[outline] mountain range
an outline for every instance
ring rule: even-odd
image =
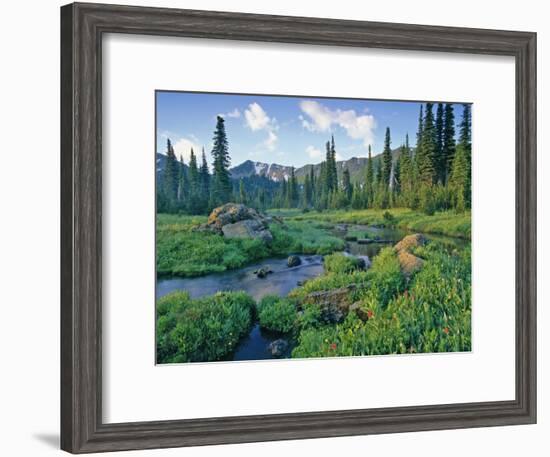
[[[291,173],[292,167],[287,165],[247,160],[242,163],[229,169],[233,179],[249,178],[254,176],[265,177],[277,182],[288,179]],[[351,181],[356,182],[363,179],[366,171],[367,157],[353,157],[347,160],[337,161],[337,169],[340,176],[344,169],[348,169],[350,173]],[[295,168],[295,175],[301,181],[313,166],[315,175],[319,176],[321,164],[310,164]],[[164,168],[166,157],[165,155],[156,153],[156,168],[157,174],[160,174]],[[377,166],[377,162],[381,160],[381,153],[373,157],[374,165]],[[391,154],[394,159],[398,157],[400,149],[394,149]],[[187,164],[183,166],[187,169]]]
[[[260,176],[267,177],[275,181],[282,181],[290,176],[292,167],[284,165],[246,160],[246,161],[230,169],[231,177],[235,179],[247,178],[253,176]],[[347,160],[337,161],[336,166],[340,176],[344,169],[349,170],[352,183],[362,179],[366,171],[367,157],[353,157]],[[316,164],[310,164],[295,168],[295,175],[301,181],[313,166],[315,176],[320,174],[321,163]],[[373,157],[375,167],[381,159],[381,153]],[[391,154],[394,159],[398,157],[400,149],[394,149]]]

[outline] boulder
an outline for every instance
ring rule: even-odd
[[[254,209],[242,204],[228,203],[214,209],[209,216],[206,225],[202,226],[201,229],[207,229],[223,235],[228,238],[256,238],[268,243],[272,241],[273,237],[268,226],[269,220],[263,215]]]
[[[427,241],[425,237],[421,234],[413,234],[405,237],[394,246],[394,249],[397,253],[398,258],[403,274],[409,277],[423,267],[424,260],[416,256],[409,251],[414,248],[425,245]]]
[[[296,255],[292,255],[288,257],[287,262],[288,267],[294,267],[298,266],[302,263],[300,257]]]
[[[418,271],[423,267],[424,262],[425,261],[405,250],[402,250],[397,253],[398,258],[403,274],[408,277]]]
[[[356,284],[351,284],[341,288],[323,291],[313,292],[307,295],[304,300],[303,304],[317,305],[321,311],[321,318],[328,323],[337,323],[343,321],[349,310],[351,303],[351,294],[356,288]]]
[[[265,266],[255,271],[254,274],[256,274],[257,277],[261,279],[265,278],[268,274],[272,273],[272,270],[268,267],[270,266]]]
[[[394,249],[399,252],[403,250],[410,251],[414,247],[424,246],[427,241],[425,237],[421,234],[412,234],[405,237],[394,246]]]
[[[268,350],[271,354],[273,357],[277,357],[278,358],[284,356],[284,355],[288,348],[288,342],[284,339],[277,339],[269,344],[268,346]]]
[[[264,225],[261,221],[254,219],[250,219],[248,220],[243,220],[238,222],[227,224],[222,226],[221,230],[225,238],[258,238],[268,243],[272,241],[273,237],[271,233]]]

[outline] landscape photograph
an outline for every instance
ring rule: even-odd
[[[155,91],[156,256],[156,363],[167,364],[435,353],[471,352],[471,209],[472,105],[464,102],[377,100],[322,97]]]

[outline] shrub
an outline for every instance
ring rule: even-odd
[[[254,307],[254,300],[248,295],[243,292],[221,292],[211,296],[192,300],[187,292],[175,292],[162,297],[157,304],[157,319],[156,326],[157,348],[157,363],[166,363],[202,362],[220,360],[234,349],[240,337],[247,332],[252,322],[252,314]]]
[[[396,221],[396,219],[394,215],[388,211],[385,211],[383,214],[383,218],[386,223],[390,225],[395,225]]]
[[[360,269],[360,261],[357,257],[347,256],[341,253],[335,253],[330,255],[329,255],[324,258],[324,268],[326,272],[331,273],[349,273]]]
[[[266,295],[260,302],[257,307],[260,326],[269,330],[286,333],[292,330],[295,324],[297,315],[295,305],[291,300],[274,295]]]
[[[471,351],[471,297],[470,248],[466,248],[460,254],[456,251],[449,253],[445,247],[433,242],[420,249],[426,260],[423,269],[412,278],[404,290],[405,282],[398,280],[394,258],[389,250],[383,250],[375,260],[369,273],[370,281],[364,289],[365,293],[362,299],[362,307],[370,311],[370,318],[364,322],[350,312],[343,323],[331,326],[304,326],[299,334],[298,343],[292,353],[292,357],[354,356],[361,355],[463,351]]]

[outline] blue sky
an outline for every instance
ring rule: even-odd
[[[166,138],[172,140],[178,159],[181,153],[188,162],[191,147],[198,153],[204,147],[209,162],[217,114],[223,116],[225,120],[232,166],[238,165],[246,160],[258,161],[299,167],[311,163],[318,163],[324,159],[326,141],[334,134],[338,160],[367,156],[368,145],[372,145],[373,155],[379,154],[382,150],[386,126],[391,127],[392,149],[401,146],[408,132],[411,146],[415,144],[420,102],[411,102],[304,97],[289,97],[258,95],[242,95],[157,91],[157,152],[166,153]],[[455,118],[457,125],[461,119],[462,105],[455,105]]]

